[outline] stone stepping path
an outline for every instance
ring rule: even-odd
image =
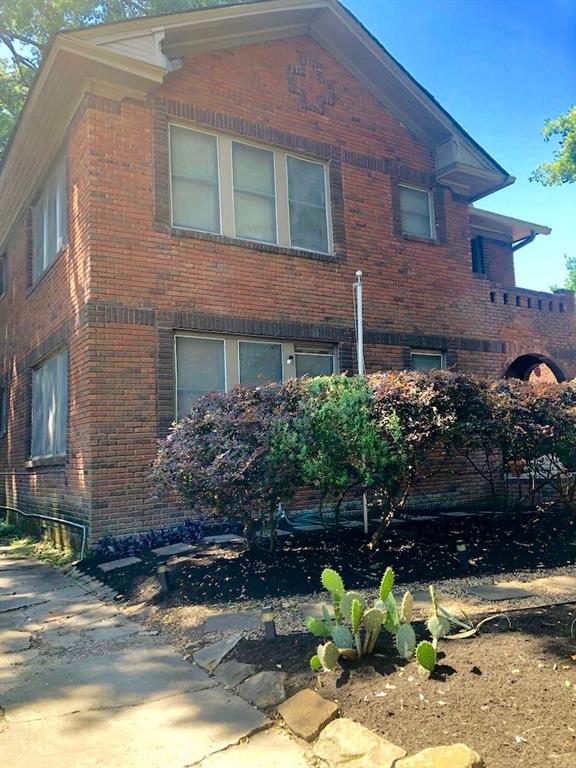
[[[243,538],[237,535],[229,534],[223,534],[221,535],[207,536],[202,539],[200,543],[205,544],[215,544],[238,543],[243,543]]]
[[[127,557],[99,564],[98,567],[102,572],[107,572],[130,566],[139,562],[142,562],[140,558],[134,557]]]
[[[217,667],[214,673],[215,678],[225,686],[234,688],[238,686],[248,678],[256,674],[257,670],[255,665],[243,663],[233,660],[220,663]]]
[[[224,658],[235,646],[241,640],[241,635],[237,634],[206,646],[197,651],[193,655],[194,663],[203,669],[212,673]]]
[[[393,768],[395,762],[407,754],[405,750],[346,717],[332,721],[321,733],[314,747],[314,754],[329,764],[330,768]]]
[[[212,634],[229,631],[238,632],[258,628],[261,624],[260,612],[255,611],[244,611],[240,612],[218,614],[208,617],[203,624],[203,634]]]
[[[339,709],[337,704],[324,698],[311,689],[303,689],[278,706],[278,712],[293,733],[306,741],[310,742],[316,739],[323,728],[338,716]]]
[[[187,553],[193,550],[194,546],[189,544],[183,543],[176,543],[172,544],[153,549],[152,551],[155,555],[163,557],[166,556],[170,556]]]
[[[494,601],[513,600],[527,598],[536,596],[534,591],[531,590],[531,583],[526,583],[515,581],[501,583],[481,585],[468,587],[466,591],[467,593],[487,601]]]

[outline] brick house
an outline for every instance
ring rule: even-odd
[[[364,270],[366,369],[445,367],[492,377],[542,375],[565,379],[576,375],[574,305],[571,292],[544,293],[515,287],[513,252],[550,229],[474,208],[471,204],[514,181],[336,0],[263,0],[259,2],[136,20],[60,34],[55,38],[29,96],[0,171],[1,341],[0,372],[0,501],[11,507],[83,523],[93,541],[107,532],[131,532],[181,519],[182,511],[164,507],[154,496],[148,473],[158,439],[193,399],[206,390],[312,373],[355,370],[352,286],[356,269]],[[466,495],[462,484],[435,491],[444,504],[461,503]]]

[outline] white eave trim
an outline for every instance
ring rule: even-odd
[[[550,227],[526,221],[470,206],[470,225],[473,232],[509,242],[516,242],[532,235],[549,235],[552,231]]]

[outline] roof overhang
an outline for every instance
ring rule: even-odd
[[[6,240],[15,221],[25,206],[30,203],[63,142],[65,133],[85,93],[89,92],[114,94],[125,96],[143,97],[163,80],[165,69],[142,61],[132,60],[106,49],[69,36],[57,35],[37,76],[10,142],[0,173],[0,245]]]
[[[119,98],[126,96],[145,96],[178,66],[183,55],[308,34],[339,61],[430,150],[435,159],[437,180],[471,202],[513,182],[513,178],[486,153],[436,101],[337,0],[259,0],[255,2],[215,7],[162,16],[143,18],[63,33],[56,36],[44,60],[17,125],[0,171],[0,244],[4,241],[18,213],[34,194],[48,168],[84,93],[103,89]]]
[[[552,230],[548,227],[503,215],[470,206],[470,224],[473,234],[488,237],[510,243],[516,243],[527,238],[532,238],[539,234],[548,236]]]

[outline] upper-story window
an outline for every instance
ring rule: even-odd
[[[400,185],[399,189],[402,230],[403,234],[412,235],[429,239],[435,238],[435,229],[433,219],[433,208],[430,191],[404,185]]]
[[[424,372],[428,372],[434,370],[441,370],[445,369],[445,355],[442,351],[423,350],[411,351],[411,369]]]
[[[0,386],[0,438],[4,437],[7,433],[8,411],[8,390],[6,386]]]
[[[472,268],[474,274],[486,274],[483,244],[483,239],[481,236],[477,236],[471,239],[471,246]]]
[[[66,454],[67,408],[68,400],[68,357],[67,350],[64,349],[52,355],[32,370],[32,423],[31,454],[32,458],[62,456]]]
[[[171,124],[170,134],[172,222],[173,226],[248,240],[330,254],[332,248],[328,186],[328,169],[326,164],[290,154],[284,151],[235,140],[227,136],[207,133]]]
[[[67,243],[67,215],[68,211],[66,161],[63,157],[53,169],[47,178],[37,201],[33,207],[34,247],[33,282],[37,281]]]
[[[7,288],[7,254],[3,252],[0,256],[0,299],[5,295]]]

